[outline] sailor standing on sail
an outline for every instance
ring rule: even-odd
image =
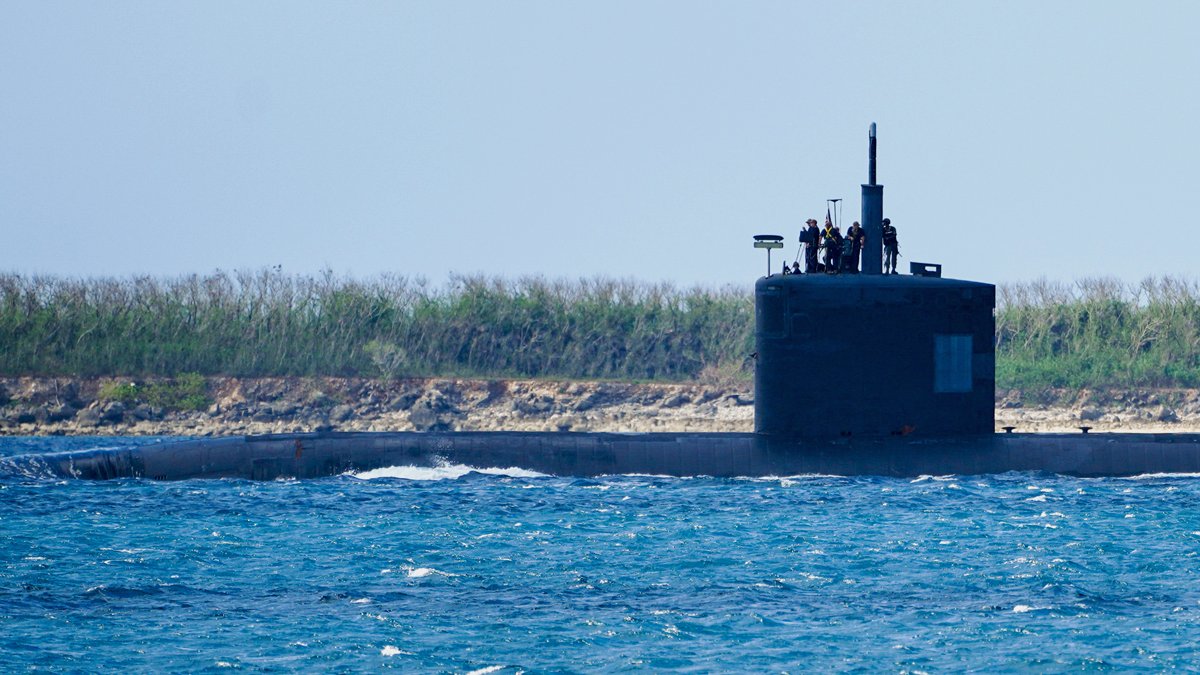
[[[856,220],[848,230],[846,235],[847,239],[852,242],[852,246],[847,267],[849,272],[854,273],[858,273],[861,252],[866,240],[866,236],[865,231]]]
[[[885,255],[884,262],[884,274],[897,274],[896,267],[899,253],[896,227],[892,226],[889,218],[883,218],[882,241]]]
[[[827,215],[825,229],[823,233],[825,252],[824,261],[826,273],[837,273],[840,266],[840,261],[843,238],[839,230],[833,223],[828,213]]]
[[[817,221],[811,218],[806,221],[806,227],[801,235],[801,239],[805,244],[805,271],[810,274],[818,272],[818,250],[820,243],[820,231],[817,225]]]

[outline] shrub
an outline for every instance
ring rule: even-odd
[[[128,405],[143,403],[169,410],[181,410],[190,411],[206,409],[212,402],[207,393],[207,382],[205,377],[197,373],[185,373],[168,380],[148,382],[141,385],[131,382],[107,382],[101,386],[98,397],[102,401],[118,401]]]
[[[212,403],[207,391],[207,382],[205,377],[197,373],[183,373],[170,380],[157,382],[151,384],[145,388],[144,401],[153,406],[166,409],[192,411],[205,409]]]
[[[98,398],[103,401],[115,401],[127,404],[131,404],[140,400],[141,391],[135,383],[131,382],[114,382],[102,383],[98,394]]]

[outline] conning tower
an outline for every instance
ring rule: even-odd
[[[765,276],[756,282],[755,432],[777,438],[809,439],[866,436],[910,435],[923,438],[994,433],[994,285],[940,277],[940,266],[912,263],[913,275],[882,275],[882,186],[875,183],[875,124],[870,125],[869,182],[862,186],[862,221],[867,237],[861,274]]]

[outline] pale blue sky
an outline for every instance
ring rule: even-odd
[[[907,260],[942,262],[948,276],[993,281],[1114,275],[1132,281],[1153,273],[1195,276],[1200,224],[1193,212],[1200,162],[1196,125],[1200,104],[1200,2],[386,2],[6,2],[0,7],[0,270],[68,274],[178,274],[281,264],[286,271],[332,270],[366,278],[385,271],[445,281],[450,272],[569,277],[604,275],[693,284],[750,283],[765,267],[750,235],[767,232],[787,235],[789,258],[802,220],[824,215],[826,197],[845,198],[845,223],[857,218],[869,122],[880,124],[880,181]]]

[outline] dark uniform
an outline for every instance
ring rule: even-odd
[[[842,249],[843,237],[836,227],[831,225],[826,227],[823,235],[825,252],[824,261],[826,272],[834,273],[839,270],[841,253]]]
[[[849,261],[847,267],[848,271],[856,274],[859,270],[861,252],[866,240],[866,232],[856,220],[849,229],[846,236],[851,241],[852,245]]]
[[[818,247],[820,243],[820,230],[817,226],[817,220],[810,219],[805,229],[806,235],[805,264],[805,271],[810,274],[818,272]]]
[[[882,237],[882,241],[884,249],[884,273],[897,274],[896,268],[898,255],[898,245],[897,232],[895,227],[891,225],[890,219],[885,218],[883,222]]]

